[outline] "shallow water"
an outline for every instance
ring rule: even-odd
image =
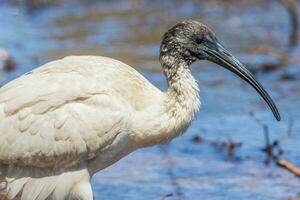
[[[260,73],[256,76],[270,93],[282,114],[282,122],[276,122],[267,106],[252,88],[227,71],[207,62],[198,62],[192,65],[193,75],[199,80],[201,92],[201,112],[185,134],[169,144],[137,151],[93,177],[93,185],[96,199],[107,199],[111,200],[122,199],[134,200],[143,199],[158,199],[168,194],[173,194],[169,199],[223,199],[237,200],[242,199],[261,200],[284,199],[290,196],[296,196],[299,191],[300,179],[271,163],[268,167],[264,164],[265,155],[261,150],[265,144],[262,126],[255,121],[248,113],[252,112],[269,126],[271,140],[278,139],[284,151],[282,157],[300,167],[299,141],[300,137],[299,111],[300,105],[300,73],[299,60],[295,60],[283,69],[266,73]],[[0,47],[5,48],[15,59],[20,68],[10,73],[3,73],[2,84],[48,61],[70,55],[92,54],[113,57],[133,66],[158,87],[165,91],[167,86],[158,61],[160,39],[165,30],[177,22],[187,18],[193,18],[208,24],[216,33],[220,41],[245,63],[252,66],[265,62],[275,62],[277,57],[254,54],[252,49],[261,44],[271,45],[279,49],[284,49],[287,42],[289,28],[286,11],[281,5],[273,2],[263,3],[245,3],[237,1],[232,4],[213,1],[205,2],[191,1],[144,1],[129,0],[125,1],[92,1],[88,4],[76,2],[54,5],[32,11],[23,6],[5,3],[0,4],[0,16],[2,27],[0,34]],[[225,150],[220,150],[206,141],[221,141],[226,142],[230,140],[242,142],[242,146],[236,150],[234,157],[229,157]],[[194,135],[200,135],[205,141],[197,144],[191,140]],[[293,123],[291,136],[286,136],[291,119]],[[284,73],[294,76],[290,81],[281,78]],[[300,51],[298,47],[292,55],[299,55]]]

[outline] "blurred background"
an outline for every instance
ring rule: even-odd
[[[185,19],[195,19],[208,25],[213,29],[222,43],[252,71],[274,99],[282,115],[282,122],[277,122],[267,106],[251,87],[229,72],[208,62],[198,62],[192,65],[193,74],[199,82],[202,105],[200,113],[186,133],[169,144],[141,150],[135,152],[93,177],[93,187],[96,199],[119,200],[195,200],[206,199],[221,200],[228,199],[271,200],[275,199],[290,200],[300,199],[300,111],[300,48],[298,44],[298,16],[300,1],[292,0],[178,0],[87,0],[0,0],[0,47],[1,85],[42,64],[69,55],[98,55],[111,57],[122,61],[134,67],[155,85],[163,90],[168,89],[158,59],[161,37],[168,28]]]

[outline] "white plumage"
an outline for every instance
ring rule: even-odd
[[[208,59],[232,70],[252,84],[265,99],[279,120],[279,114],[273,102],[261,86],[251,75],[241,73],[250,73],[218,43],[213,33],[204,25],[195,21],[189,20],[178,24],[167,32],[164,36],[161,48],[160,60],[169,86],[169,90],[165,93],[156,88],[135,70],[122,62],[108,58],[93,56],[73,56],[51,62],[32,71],[10,82],[0,89],[0,189],[11,199],[17,195],[21,195],[21,200],[93,200],[93,195],[90,183],[90,179],[96,172],[109,166],[136,149],[170,141],[185,130],[198,111],[200,106],[198,86],[189,69],[189,65],[197,59]]]
[[[1,171],[8,183],[8,197],[12,198],[21,191],[24,185],[22,200],[44,199],[51,194],[54,199],[66,199],[70,193],[76,196],[86,193],[92,198],[91,188],[89,181],[92,174],[110,165],[137,148],[157,142],[150,140],[144,140],[142,144],[138,141],[158,130],[172,128],[162,123],[161,119],[166,118],[162,105],[166,98],[165,94],[153,86],[134,69],[123,63],[109,58],[92,56],[71,56],[58,61],[54,61],[34,70],[9,83],[0,89],[0,162],[4,164]],[[165,135],[162,139],[155,137],[155,140],[163,142],[169,140],[169,136]],[[145,135],[139,129],[145,129]],[[81,197],[77,199],[90,199]],[[155,119],[152,123],[148,122]]]

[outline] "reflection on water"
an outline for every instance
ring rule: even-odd
[[[180,186],[184,199],[282,199],[289,195],[295,195],[299,190],[299,180],[285,171],[275,166],[264,167],[264,155],[260,150],[264,144],[262,128],[249,116],[250,110],[269,125],[272,139],[280,138],[287,130],[289,119],[293,119],[292,136],[279,141],[285,151],[283,157],[300,167],[299,152],[300,126],[297,122],[300,118],[299,110],[300,104],[300,68],[293,63],[281,70],[257,75],[266,88],[279,106],[283,119],[281,123],[277,123],[268,108],[252,89],[235,76],[226,71],[206,62],[197,62],[192,67],[195,76],[200,82],[202,106],[199,116],[185,135],[168,145],[168,154],[166,159],[165,151],[158,147],[138,151],[97,175],[93,180],[97,199],[158,199],[166,194],[173,193],[168,199],[179,199],[175,189]],[[4,3],[0,5],[0,16],[3,29],[0,32],[0,47],[4,47],[13,55],[20,67],[16,71],[5,74],[5,82],[43,63],[69,55],[80,55],[84,54],[103,55],[118,59],[136,68],[159,88],[166,89],[166,84],[163,76],[158,62],[159,45],[162,34],[178,21],[189,18],[196,19],[209,25],[217,33],[219,40],[244,62],[255,65],[265,61],[274,61],[274,57],[253,54],[250,50],[260,44],[271,45],[276,48],[283,48],[287,41],[289,28],[285,11],[279,4],[273,2],[219,1],[173,1],[169,0],[159,1],[140,1],[136,0],[118,1],[92,1],[88,3],[64,0],[68,3],[58,3],[32,12],[22,6]],[[199,134],[203,137],[211,140],[226,141],[230,139],[242,142],[242,146],[236,151],[243,160],[233,161],[208,144],[192,144],[191,137],[195,134]],[[290,80],[281,80],[283,73],[292,74],[294,78]],[[170,170],[175,177],[176,188],[170,174]],[[168,158],[175,165],[169,166]],[[298,48],[294,55],[300,54]]]

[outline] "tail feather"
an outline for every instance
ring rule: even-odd
[[[19,178],[21,179],[10,180],[6,180],[9,182],[5,183],[9,185],[6,189],[7,189],[7,195],[8,199],[12,199],[16,197],[20,192],[23,188],[25,184],[28,180],[30,178]]]
[[[43,177],[28,177],[28,171],[24,171],[24,169],[19,168],[19,170],[10,170],[10,173],[6,174],[6,176],[0,178],[0,191],[4,192],[8,200],[15,198],[20,194],[21,200],[59,200],[68,198],[73,187],[75,185],[83,180],[89,180],[89,174],[87,170],[83,168],[77,170],[73,170],[67,171],[58,175],[54,175],[52,176],[46,175]]]
[[[57,180],[56,177],[48,177],[47,180],[42,181],[44,182],[44,186],[40,192],[36,200],[44,200],[48,198],[52,193],[55,189],[57,184]]]
[[[42,178],[34,179],[29,179],[25,185],[23,190],[22,193],[21,200],[43,200],[47,198],[54,190],[56,185],[55,177],[46,177]]]

